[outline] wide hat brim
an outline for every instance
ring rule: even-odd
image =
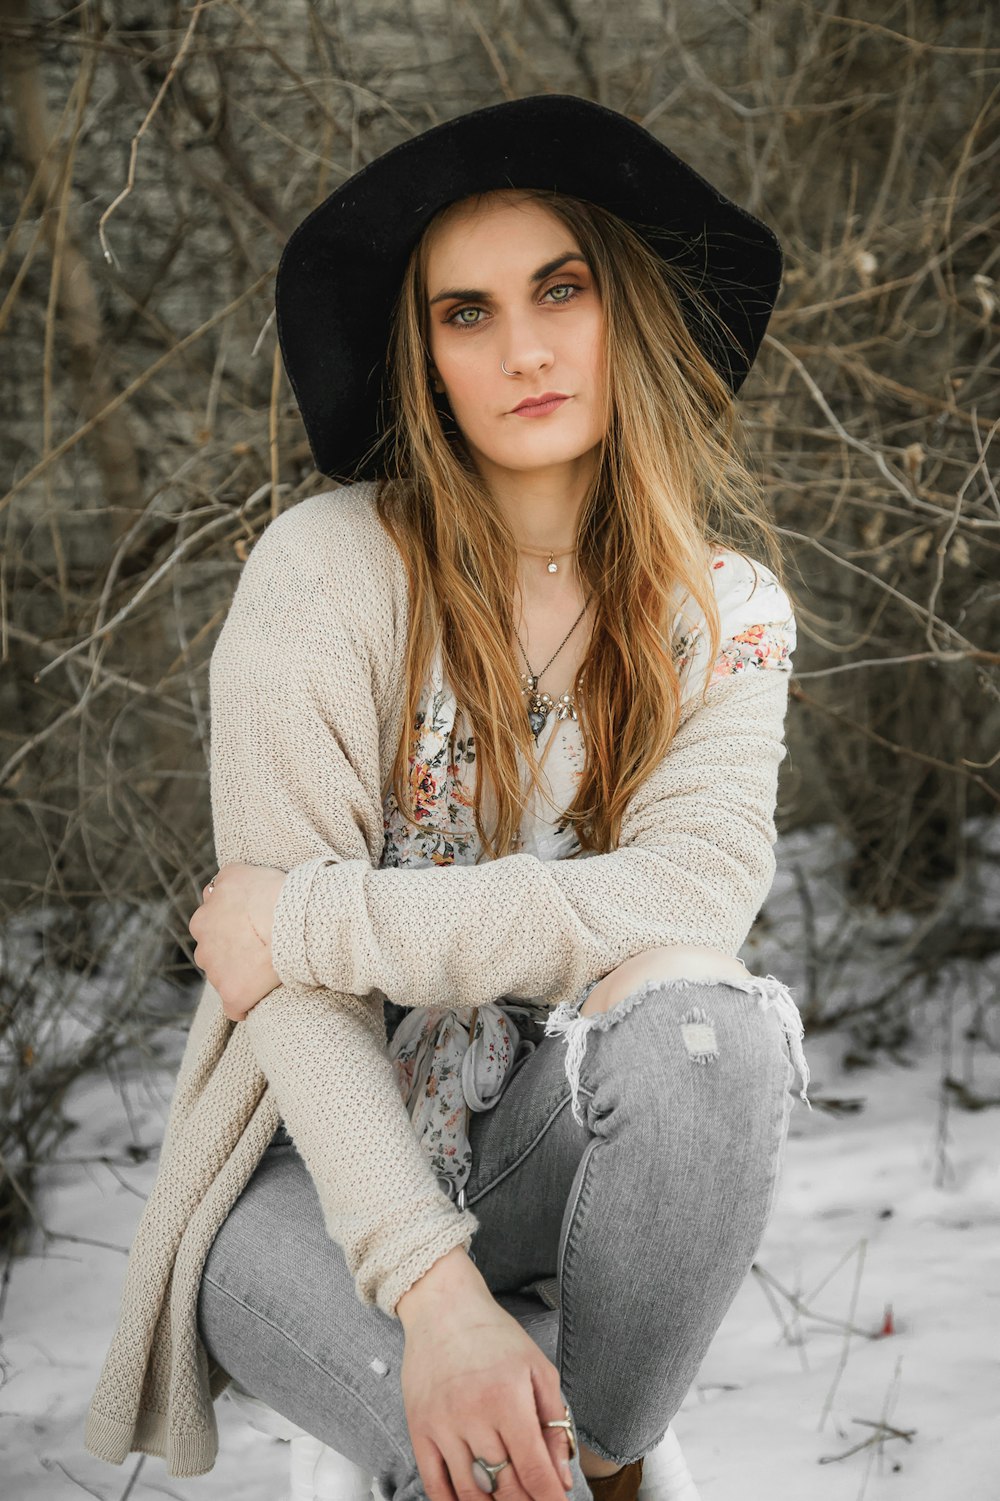
[[[719,191],[642,126],[620,113],[577,96],[552,94],[507,101],[455,117],[391,148],[352,176],[302,220],[288,240],[278,266],[275,294],[278,336],[285,367],[303,419],[317,469],[340,482],[374,478],[387,471],[391,444],[386,361],[392,313],[409,256],[432,216],[447,203],[495,188],[541,187],[600,204],[629,223],[661,254],[689,270],[730,337],[719,337],[690,306],[681,305],[693,334],[735,395],[755,360],[780,287],[783,252],[773,230]]]

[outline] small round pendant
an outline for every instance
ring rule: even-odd
[[[547,564],[547,572],[554,573],[558,571],[558,564],[553,561]]]

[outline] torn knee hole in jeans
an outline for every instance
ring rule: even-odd
[[[748,975],[746,980],[728,976],[715,979],[677,977],[647,980],[607,1011],[582,1016],[579,1012],[597,981],[590,983],[575,1003],[564,1002],[555,1007],[546,1020],[545,1036],[565,1036],[566,1056],[566,1076],[570,1084],[573,1116],[581,1126],[584,1121],[579,1105],[580,1072],[589,1034],[593,1030],[605,1032],[620,1021],[653,992],[726,986],[756,995],[761,1010],[775,1010],[787,1043],[791,1059],[801,1079],[799,1098],[812,1110],[808,1095],[809,1069],[802,1047],[804,1029],[799,1011],[787,986],[771,974],[764,977]],[[701,1006],[693,1006],[682,1014],[680,1025],[683,1040],[691,1061],[704,1066],[717,1058],[719,1053],[716,1031],[711,1019]]]

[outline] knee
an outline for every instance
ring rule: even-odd
[[[610,971],[590,993],[583,1009],[589,1024],[605,1030],[618,1019],[620,1002],[644,1000],[644,993],[662,981],[689,980],[707,985],[733,983],[756,997],[756,1006],[745,1014],[757,1023],[760,1016],[770,1016],[769,1027],[783,1038],[781,1069],[787,1090],[797,1069],[801,1079],[800,1099],[811,1109],[807,1092],[810,1073],[803,1049],[804,1028],[800,1012],[787,986],[771,974],[763,978],[752,974],[740,960],[708,946],[679,945],[654,948],[635,956]],[[680,1019],[682,1035],[689,1058],[702,1064],[720,1056],[715,1027],[700,1005],[691,1005]],[[769,1055],[770,1051],[745,1043],[741,1045],[749,1061]],[[734,1027],[744,1010],[730,1007],[723,1010],[723,1018]],[[658,1008],[664,1016],[667,1008]]]
[[[720,1057],[721,1047],[712,1018],[704,1012],[698,996],[682,983],[690,981],[693,987],[736,983],[743,992],[751,989],[751,977],[743,963],[709,946],[679,945],[654,948],[636,955],[609,971],[589,990],[580,1008],[557,1007],[546,1023],[546,1036],[566,1034],[566,1076],[570,1083],[574,1118],[584,1124],[578,1098],[581,1071],[590,1031],[608,1032],[637,1007],[658,1027],[678,1025],[689,1061],[707,1065]],[[637,1075],[647,1068],[654,1074],[652,1099],[670,1101],[670,1091],[662,1091],[662,1072],[667,1051],[650,1043],[647,1026],[624,1028],[624,1040],[603,1057],[629,1079],[630,1095],[643,1094],[636,1086]],[[672,1004],[644,1006],[647,996],[663,983],[683,992],[672,998]]]
[[[602,1005],[614,1005],[639,985],[651,980],[681,978],[703,980],[734,979],[746,981],[749,972],[741,961],[709,946],[688,945],[658,946],[633,956],[606,974],[600,983],[601,994],[599,1000]]]

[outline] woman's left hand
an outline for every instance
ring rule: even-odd
[[[193,959],[222,998],[224,1015],[234,1022],[242,1021],[251,1008],[282,983],[271,964],[271,935],[274,911],[286,873],[274,868],[234,864],[223,866],[214,879],[212,892],[204,887],[201,901],[187,927],[196,941]]]

